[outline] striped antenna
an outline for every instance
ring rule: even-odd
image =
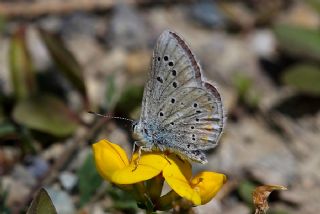
[[[130,119],[121,117],[117,117],[106,115],[100,114],[95,112],[89,111],[87,112],[89,113],[97,116],[113,119],[117,119],[129,121],[132,123],[136,122],[135,121]]]

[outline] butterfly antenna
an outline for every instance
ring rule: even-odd
[[[134,120],[133,120],[126,118],[113,116],[105,115],[90,111],[87,112],[89,113],[97,116],[113,119],[117,119],[129,121],[132,123],[134,123]]]

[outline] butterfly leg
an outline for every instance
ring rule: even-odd
[[[132,162],[134,151],[135,153],[136,146],[138,146],[138,142],[136,141],[134,141],[133,146],[132,152],[131,155],[131,160]]]
[[[163,155],[163,156],[167,161],[171,166],[171,162],[168,158],[169,153],[170,154],[169,152],[165,152],[161,154]]]
[[[164,157],[171,166],[171,162],[168,158],[166,154],[164,154]]]
[[[136,170],[139,164],[139,163],[141,156],[142,150],[144,147],[143,146],[139,146],[138,153],[138,158],[135,160],[134,161],[135,166],[133,170],[132,171],[132,172]],[[133,145],[136,145],[136,141],[135,144]],[[134,153],[134,150],[133,151]],[[132,155],[133,157],[133,154]]]

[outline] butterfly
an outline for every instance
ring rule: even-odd
[[[166,30],[159,37],[153,53],[151,69],[149,73],[147,82],[144,89],[141,114],[140,118],[133,127],[133,135],[136,140],[135,144],[139,146],[139,151],[166,151],[174,153],[182,159],[202,163],[207,163],[207,159],[204,151],[214,148],[217,144],[222,133],[225,121],[224,111],[220,95],[216,87],[204,80],[201,69],[191,50],[182,38],[174,32]]]

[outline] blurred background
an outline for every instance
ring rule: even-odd
[[[266,1],[250,0],[238,1],[154,0],[64,0],[1,0],[0,6],[0,213],[23,213],[29,205],[34,194],[42,186],[46,187],[59,213],[141,213],[132,197],[102,180],[96,171],[92,157],[91,144],[105,138],[126,148],[129,155],[132,147],[131,125],[125,121],[94,117],[86,112],[90,110],[105,114],[138,119],[141,105],[142,92],[150,66],[150,61],[156,40],[163,30],[168,29],[175,31],[185,39],[200,62],[206,77],[214,82],[222,96],[228,119],[223,136],[218,147],[208,153],[209,163],[205,165],[194,164],[194,171],[206,169],[224,173],[228,176],[228,181],[216,198],[206,205],[194,208],[195,213],[247,214],[252,212],[251,192],[255,186],[263,184],[276,184],[288,187],[289,191],[275,192],[270,195],[270,213],[279,214],[299,213],[312,214],[320,211],[320,111],[320,0],[270,0]]]

